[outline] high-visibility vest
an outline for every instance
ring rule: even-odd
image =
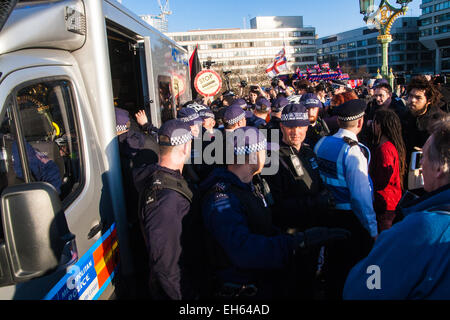
[[[345,160],[350,149],[354,145],[348,143],[342,138],[331,136],[326,136],[319,140],[314,149],[317,156],[320,174],[323,181],[334,196],[336,204],[336,209],[341,210],[352,210],[351,205],[351,197],[349,188],[345,178],[346,174]],[[370,152],[367,147],[355,141],[360,147],[365,149],[368,156],[368,160],[370,161]],[[373,188],[371,180],[369,176],[369,187],[373,193]]]

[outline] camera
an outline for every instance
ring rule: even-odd
[[[436,77],[433,82],[435,84],[446,84],[447,81],[445,80],[447,80],[445,76],[441,75],[440,75]]]
[[[247,81],[243,80],[241,82],[240,80],[240,85],[243,89],[244,88],[247,86]]]
[[[272,79],[271,84],[272,87],[276,87],[278,85],[279,79],[280,78],[276,77]]]

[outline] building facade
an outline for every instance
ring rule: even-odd
[[[377,28],[367,26],[324,37],[318,39],[317,50],[317,59],[319,64],[329,62],[332,69],[338,64],[342,67],[347,67],[355,72],[361,71],[376,76],[379,68],[381,71],[382,59],[382,55],[381,46],[376,39],[379,34]],[[412,75],[421,73],[432,72],[433,68],[433,59],[432,52],[427,49],[420,43],[419,38],[418,17],[401,17],[396,20],[391,28],[391,32],[393,39],[389,46],[389,68],[393,68],[393,73],[397,76],[405,75],[407,77]]]
[[[450,73],[450,0],[422,0],[421,8],[422,10],[422,14],[419,21],[420,39],[421,43],[429,49],[433,51],[434,61],[434,72],[437,74],[446,73]]]
[[[198,44],[199,59],[203,63],[209,59],[214,62],[211,69],[232,71],[232,74],[239,74],[242,80],[253,82],[259,77],[265,74],[265,68],[274,61],[275,56],[280,50],[285,49],[289,70],[294,72],[298,67],[302,68],[316,64],[316,40],[315,27],[303,26],[303,17],[257,17],[250,20],[251,29],[230,29],[196,30],[184,32],[165,33],[186,48],[191,54]]]
[[[164,33],[168,31],[168,20],[166,16],[164,15],[141,15],[140,18],[146,22],[159,31]]]

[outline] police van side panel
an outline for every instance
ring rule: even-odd
[[[0,102],[1,134],[2,228],[0,232],[0,299],[104,299],[114,295],[116,279],[132,276],[131,250],[128,245],[128,234],[117,142],[115,134],[115,119],[113,103],[116,94],[130,93],[120,88],[120,75],[114,67],[112,53],[117,48],[111,47],[113,35],[122,44],[125,37],[136,41],[136,45],[129,48],[136,51],[140,61],[139,70],[133,70],[139,88],[134,93],[134,107],[139,108],[142,96],[147,96],[147,112],[151,114],[151,120],[156,126],[160,118],[154,84],[153,65],[169,64],[167,69],[187,74],[187,68],[171,55],[164,55],[168,60],[155,62],[155,55],[159,60],[161,50],[171,53],[174,43],[139,23],[119,24],[118,17],[128,21],[132,15],[106,1],[61,1],[57,3],[33,5],[24,9],[18,6],[0,35],[0,40],[15,37],[22,40],[9,43],[16,48],[0,48]],[[70,14],[76,14],[75,10],[85,14],[87,31],[81,38],[64,29],[59,37],[55,20]],[[53,19],[52,27],[24,40],[20,35],[32,33],[36,25],[44,26],[49,19]],[[189,90],[177,96],[186,100],[190,98]],[[35,48],[45,41],[47,49]],[[45,168],[50,168],[46,174],[37,175]],[[39,205],[36,199],[48,199]],[[142,28],[142,35],[132,30]],[[165,45],[158,46],[158,36]],[[30,229],[23,227],[25,220]]]

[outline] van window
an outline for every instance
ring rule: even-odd
[[[162,123],[175,118],[176,113],[175,107],[173,102],[172,85],[171,78],[167,76],[158,76],[159,101],[161,113],[161,119]]]
[[[47,182],[54,186],[63,201],[76,191],[81,184],[81,168],[79,148],[80,143],[75,124],[74,106],[72,92],[69,82],[65,80],[58,80],[35,83],[17,90],[7,107],[6,114],[2,124],[3,146],[6,160],[2,159],[2,167],[11,169],[7,172],[7,184],[2,187],[22,182],[42,181]],[[14,119],[13,102],[16,102],[18,119]],[[18,141],[23,141],[23,149],[19,145]],[[25,159],[25,167],[21,162],[21,158]]]

